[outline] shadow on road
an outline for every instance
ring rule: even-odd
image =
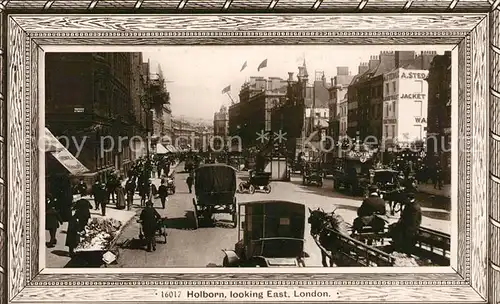
[[[71,256],[69,254],[69,252],[61,250],[55,250],[51,251],[51,253],[56,255],[58,256],[67,257]]]
[[[166,225],[168,229],[189,230],[193,230],[195,221],[194,216],[194,212],[192,211],[186,211],[185,216],[180,218],[168,218],[166,221]]]
[[[145,240],[138,239],[132,238],[134,239],[129,239],[120,244],[119,243],[119,248],[125,249],[136,250],[145,250],[145,244],[146,246]]]

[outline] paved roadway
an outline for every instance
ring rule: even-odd
[[[161,209],[160,201],[155,201],[155,206],[161,215],[169,218],[167,244],[158,243],[156,252],[146,252],[140,245],[138,239],[139,225],[134,219],[124,230],[118,241],[121,246],[117,267],[212,267],[221,266],[224,255],[221,249],[233,249],[238,237],[237,229],[228,227],[231,218],[229,214],[216,215],[217,223],[215,227],[202,227],[197,230],[193,229],[194,225],[192,198],[195,194],[189,194],[185,181],[187,174],[177,172],[176,177],[177,193],[169,197],[166,210]],[[293,201],[303,203],[311,209],[320,208],[330,212],[337,207],[337,211],[347,222],[352,223],[356,215],[356,211],[360,204],[361,198],[355,198],[333,192],[331,183],[327,180],[322,188],[311,186],[302,186],[300,176],[293,176],[291,182],[272,182],[272,193],[237,194],[237,202],[244,202],[267,199],[277,199]],[[445,232],[450,233],[449,213],[445,208],[437,209],[435,205],[448,205],[439,203],[437,198],[423,195],[419,198],[423,201],[423,226]],[[306,222],[305,243],[305,251],[309,256],[306,260],[306,266],[321,267],[320,251],[310,236],[308,224]],[[239,172],[239,178],[246,176],[248,172]],[[157,237],[158,242],[163,238]]]

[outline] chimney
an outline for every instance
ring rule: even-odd
[[[349,73],[349,68],[347,67],[337,67],[337,76],[341,76],[348,75]]]
[[[437,52],[435,51],[422,51],[420,56],[421,58],[420,62],[419,63],[419,68],[424,70],[428,70],[430,67],[430,65],[434,57],[437,56]]]
[[[370,70],[376,68],[377,66],[380,62],[380,57],[377,55],[373,55],[371,56],[369,61],[368,66]]]
[[[408,65],[413,63],[415,60],[415,52],[413,51],[396,51],[395,56],[395,68],[402,68]]]
[[[292,72],[288,72],[289,78],[288,76],[288,81],[293,81],[293,77],[294,73]]]
[[[367,70],[368,72],[368,63],[364,62],[366,63],[360,63],[360,65],[358,67],[358,74],[362,74],[366,72]]]

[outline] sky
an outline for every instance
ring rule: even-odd
[[[368,62],[371,55],[378,55],[380,51],[411,50],[418,52],[425,50],[433,50],[441,54],[446,50],[451,50],[451,46],[351,46],[324,46],[298,45],[296,46],[172,46],[149,49],[143,53],[145,61],[150,60],[151,72],[156,73],[159,65],[167,81],[166,85],[171,97],[172,114],[177,117],[182,116],[212,120],[214,112],[218,111],[222,105],[230,106],[231,102],[229,95],[220,93],[225,86],[232,85],[230,94],[237,103],[239,90],[244,82],[252,76],[288,78],[288,72],[294,72],[294,79],[298,72],[298,66],[302,65],[305,58],[310,81],[314,79],[315,71],[323,71],[328,82],[335,75],[337,66],[348,66],[352,75],[357,74],[359,62]],[[257,71],[257,66],[267,58],[267,67]],[[248,65],[243,71],[239,72],[246,61]]]

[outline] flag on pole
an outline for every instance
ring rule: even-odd
[[[260,71],[260,69],[267,67],[267,59],[264,60],[260,63],[258,67],[258,71]]]
[[[222,94],[224,94],[230,92],[231,88],[231,85],[229,85],[222,90]]]
[[[247,66],[247,62],[246,60],[240,70],[240,72],[244,70]]]

